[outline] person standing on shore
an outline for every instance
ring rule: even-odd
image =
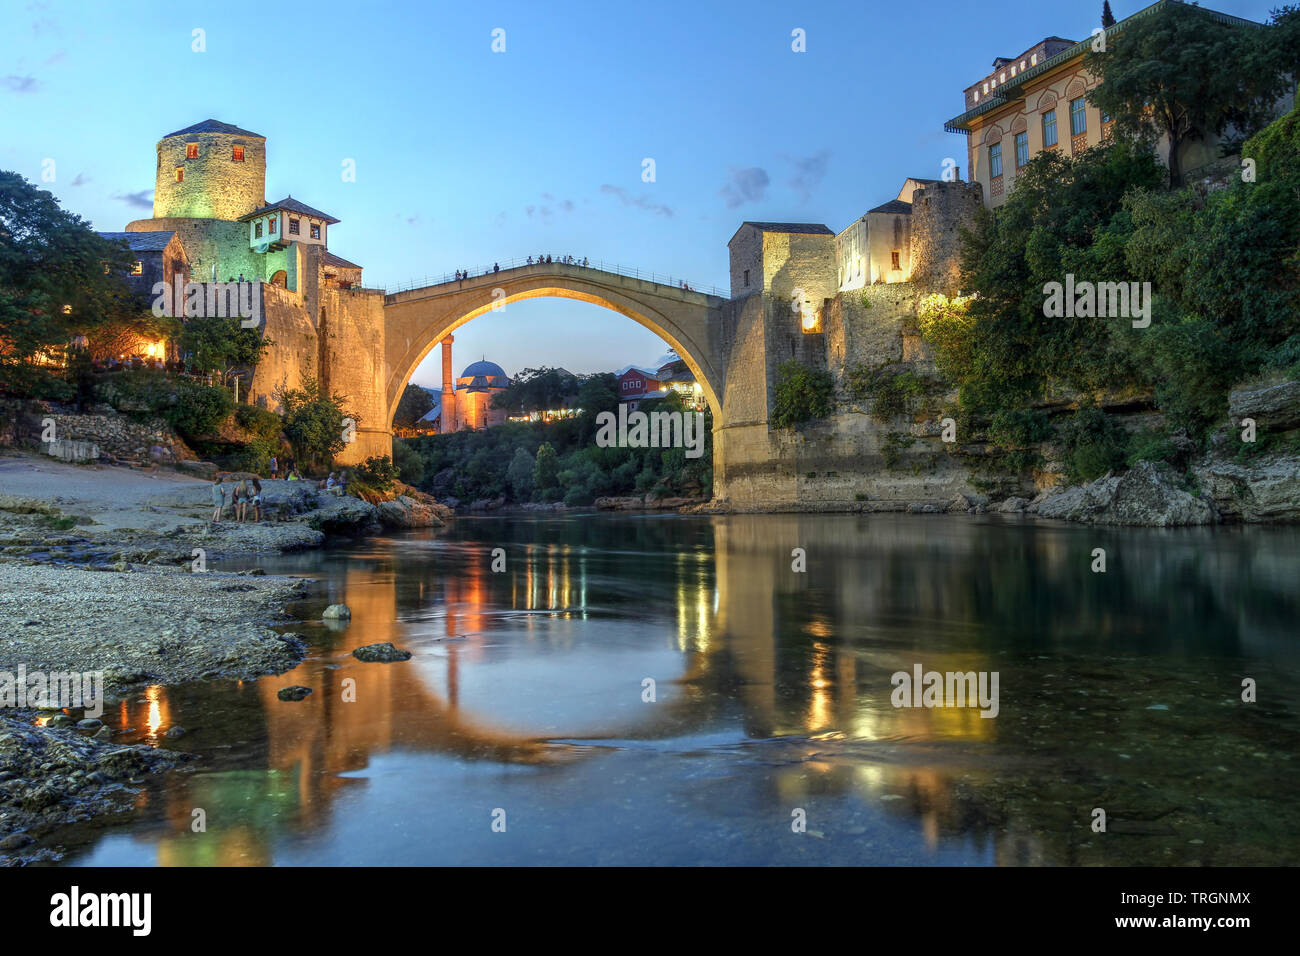
[[[270,477],[272,480],[276,479],[278,470],[278,456],[272,455],[269,461],[269,469]]]
[[[214,511],[212,521],[215,524],[221,520],[224,509],[226,497],[226,489],[224,485],[222,477],[219,475],[214,478],[211,490],[214,507]]]
[[[233,497],[234,508],[235,512],[235,519],[239,524],[245,520],[246,508],[248,497],[248,481],[245,479],[238,482],[235,486]]]
[[[259,523],[261,519],[260,514],[260,510],[262,502],[262,490],[260,482],[256,477],[252,481],[252,495],[251,502],[253,507],[254,517],[253,519],[255,523]]]

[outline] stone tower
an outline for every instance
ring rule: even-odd
[[[215,219],[232,221],[265,205],[266,141],[264,137],[232,125],[209,119],[165,136],[157,143],[157,164],[153,211],[154,219]]]

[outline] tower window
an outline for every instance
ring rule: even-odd
[[[300,233],[299,220],[291,218],[289,220],[289,234],[293,235],[297,235]]]
[[[744,286],[747,287],[750,285],[750,270],[744,270],[744,274],[743,278]]]
[[[261,221],[254,224],[254,238],[261,238],[263,229]]]
[[[897,271],[901,270],[900,257],[900,250],[893,250],[891,253],[891,269]]]
[[[310,238],[319,240],[321,238],[320,225],[314,223],[310,225]]]
[[[193,159],[198,158],[198,143],[186,143],[186,159]]]
[[[183,167],[177,167],[175,170],[175,182],[179,183],[184,180],[184,171]]]
[[[244,147],[239,145],[234,145],[232,148],[232,162],[244,162]]]

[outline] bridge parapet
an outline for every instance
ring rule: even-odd
[[[490,267],[468,270],[466,278],[460,278],[454,273],[424,277],[387,290],[390,302],[410,301],[404,294],[444,286],[458,289],[475,288],[507,273],[513,275],[548,274],[591,277],[591,273],[598,273],[602,276],[636,280],[646,283],[642,290],[660,294],[669,289],[700,297],[697,301],[729,298],[729,293],[714,286],[704,290],[679,278],[603,261],[582,263],[556,261],[545,263],[516,258]]]

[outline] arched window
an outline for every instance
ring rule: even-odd
[[[284,288],[287,288],[287,271],[282,269],[277,271],[272,275],[270,280],[271,284]]]

